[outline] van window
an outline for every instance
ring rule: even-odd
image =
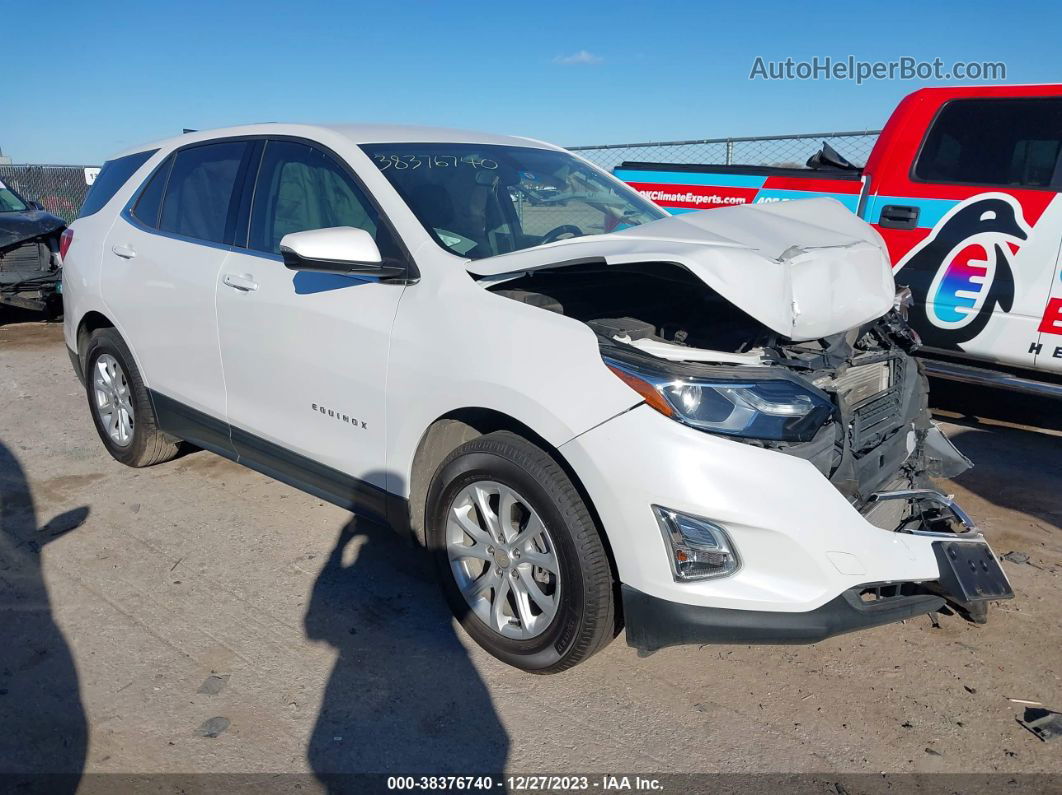
[[[121,188],[138,169],[158,150],[154,149],[133,154],[105,162],[88,192],[79,213],[79,218],[91,215],[99,211]]]
[[[942,108],[928,134],[914,170],[915,178],[926,181],[999,186],[1044,188],[1058,185],[1056,174],[1062,149],[1062,98],[1035,98],[1031,99],[987,99],[950,101]]]
[[[141,192],[136,204],[131,213],[143,224],[152,228],[157,228],[163,193],[173,161],[172,156],[153,173],[148,182]]]
[[[391,256],[390,244],[385,244],[386,232],[381,229],[378,214],[356,184],[331,156],[311,146],[291,141],[267,141],[259,173],[250,220],[248,249],[279,254],[280,240],[288,233],[331,227],[348,226],[364,229],[373,235],[384,256]]]
[[[230,206],[240,165],[248,144],[242,141],[230,141],[191,147],[176,152],[165,192],[159,226],[159,230],[210,242],[224,243]]]

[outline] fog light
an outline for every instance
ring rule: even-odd
[[[726,576],[735,572],[740,564],[735,550],[723,528],[713,522],[654,505],[653,510],[665,540],[675,581],[691,581]]]

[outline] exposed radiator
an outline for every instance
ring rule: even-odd
[[[39,240],[35,240],[5,251],[0,252],[0,272],[15,272],[31,274],[38,272],[48,272],[51,268],[51,252],[47,245]]]

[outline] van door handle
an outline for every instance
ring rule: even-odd
[[[916,229],[919,215],[919,208],[914,206],[886,205],[881,210],[878,226],[895,229]]]
[[[112,252],[117,256],[124,259],[130,259],[135,258],[136,254],[135,249],[128,244],[122,243],[117,243],[112,246]]]
[[[254,280],[252,276],[248,274],[225,274],[223,277],[224,284],[242,292],[252,292],[258,289],[258,284]]]

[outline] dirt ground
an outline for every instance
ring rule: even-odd
[[[1062,435],[1057,404],[965,387],[939,385],[933,399],[950,437],[978,466],[946,485],[980,523],[997,553],[1025,552],[1029,563],[1003,563],[1018,596],[993,608],[985,627],[942,616],[938,629],[925,617],[804,647],[713,646],[668,649],[642,659],[619,638],[594,659],[563,675],[537,678],[506,667],[475,648],[451,621],[420,553],[331,505],[202,451],[144,471],[125,468],[107,456],[91,425],[82,390],[69,366],[59,325],[23,322],[0,325],[0,594],[15,595],[17,610],[0,611],[0,766],[97,772],[527,772],[1062,772],[1062,740],[1044,743],[1017,723],[1023,698],[1062,709]]]

